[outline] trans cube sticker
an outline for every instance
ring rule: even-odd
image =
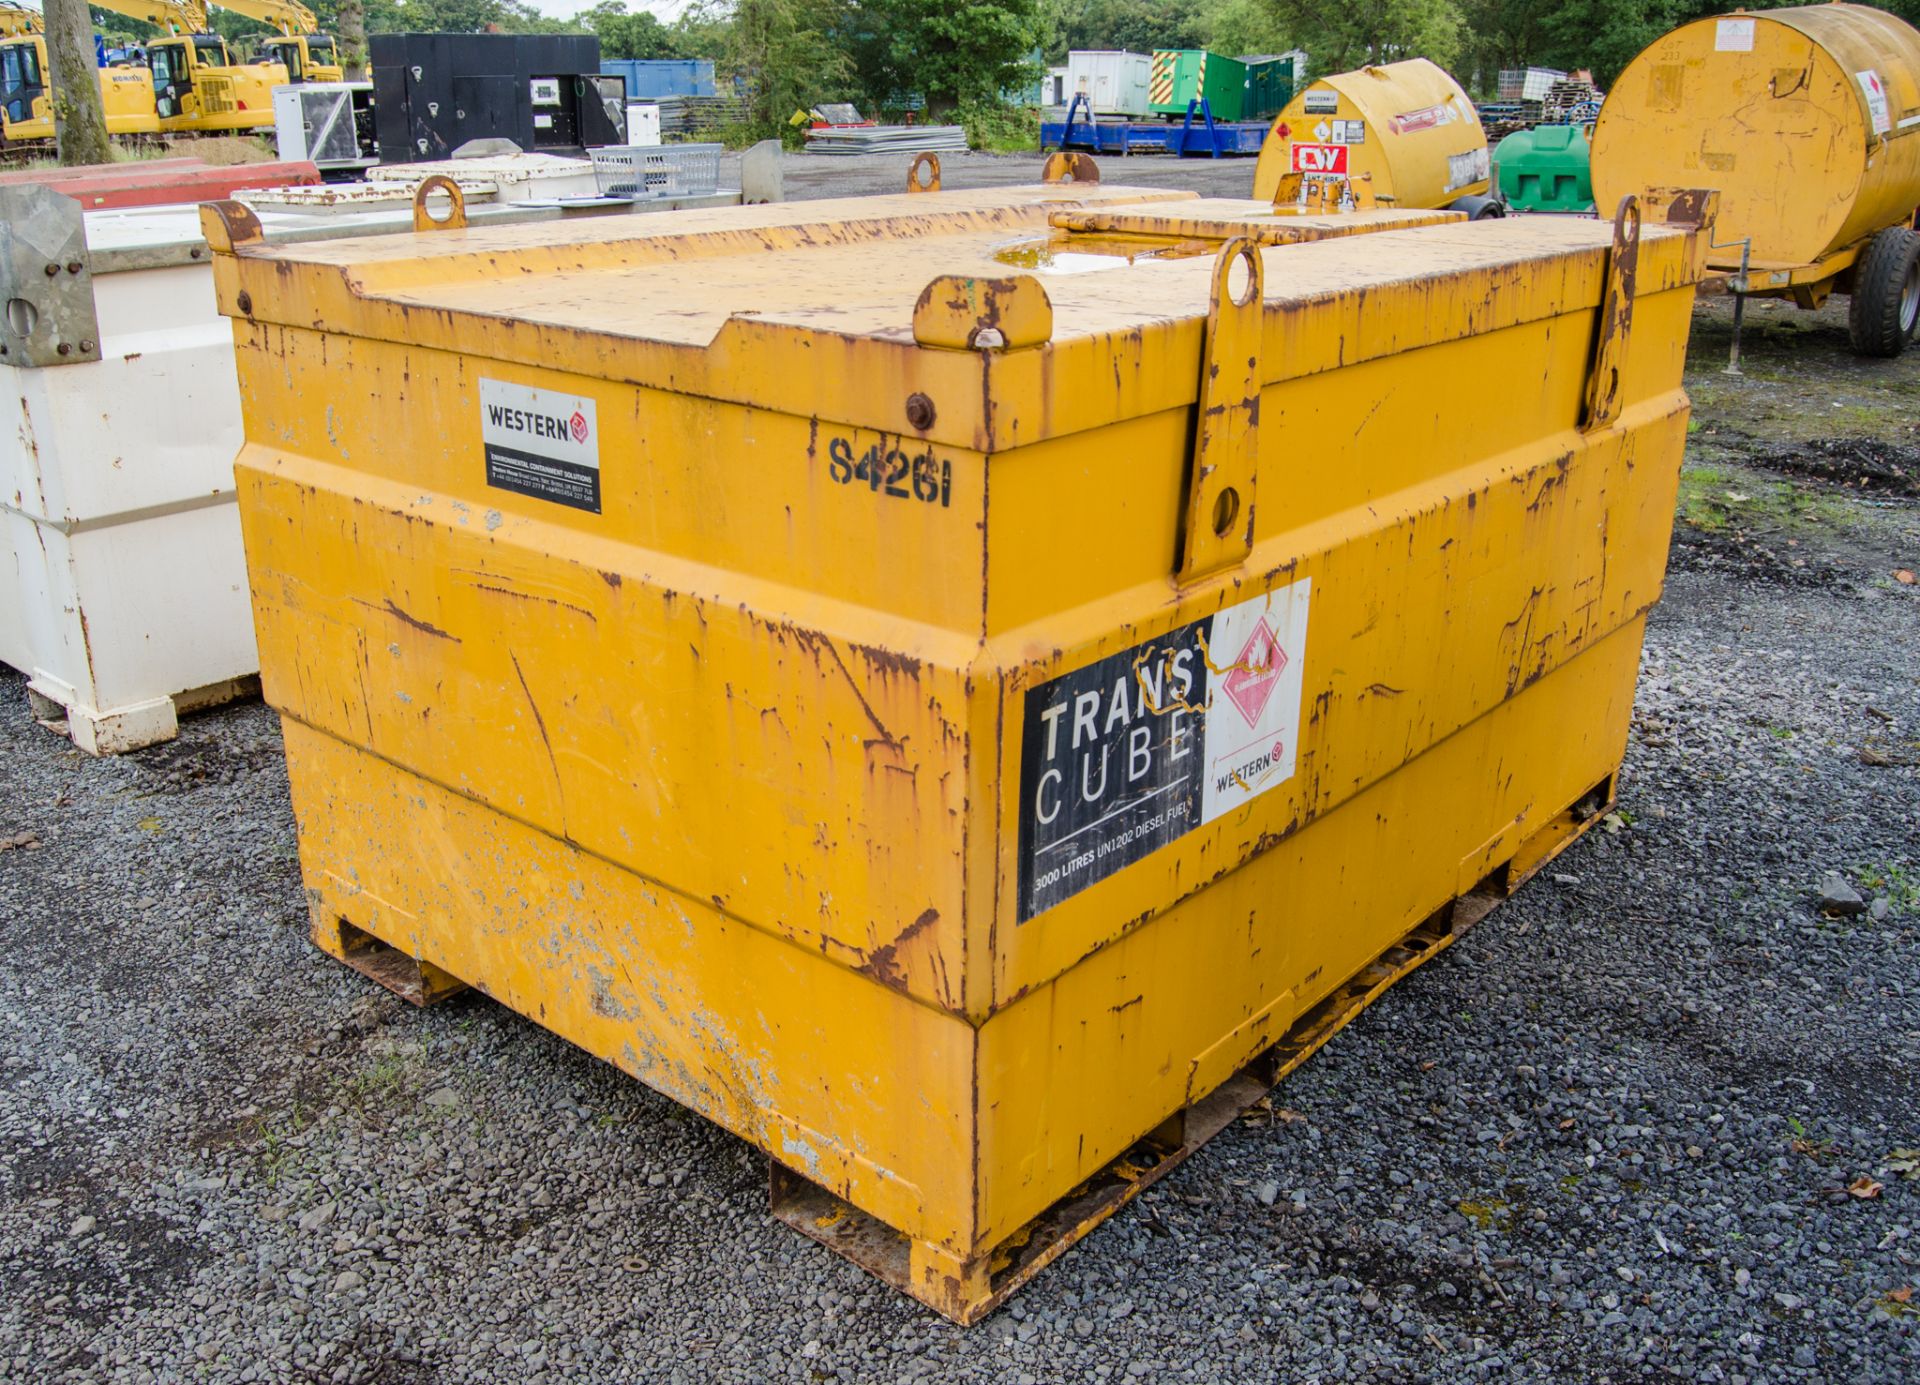
[[[1027,920],[1289,779],[1295,772],[1311,579],[1302,580],[1051,680],[1026,694],[1023,714],[1018,919]]]
[[[482,377],[480,384],[481,427],[488,486],[597,513],[601,511],[599,440],[594,401],[588,398],[516,385]]]

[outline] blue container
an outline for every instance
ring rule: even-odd
[[[602,59],[601,74],[621,76],[625,80],[627,100],[648,100],[671,96],[712,96],[717,94],[713,62],[709,60],[622,60]]]

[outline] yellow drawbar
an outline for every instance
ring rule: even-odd
[[[1687,412],[1680,371],[1703,236],[1690,225],[1537,218],[1482,223],[1386,211],[1331,218],[1085,181],[1067,182],[273,246],[238,203],[206,208],[222,310],[233,316],[247,436],[236,470],[267,698],[282,712],[305,881],[319,946],[421,1003],[471,984],[766,1150],[779,1216],[954,1319],[970,1323],[1203,1141],[1398,976],[1435,954],[1607,805],[1626,738],[1644,618],[1660,593]]]

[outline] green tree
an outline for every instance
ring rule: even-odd
[[[1477,76],[1484,95],[1492,95],[1496,87],[1498,70],[1544,64],[1549,42],[1544,22],[1559,0],[1459,0],[1468,35],[1462,65]]]
[[[1678,7],[1670,0],[1563,0],[1540,18],[1546,65],[1569,70],[1581,68],[1590,69],[1603,90],[1640,51],[1675,26]]]
[[[122,16],[110,11],[89,7],[89,13],[92,26],[104,36],[110,47],[132,42],[142,44],[161,33],[159,26],[128,16]]]
[[[1449,70],[1462,52],[1466,32],[1456,0],[1380,0],[1373,4],[1357,4],[1350,0],[1273,0],[1273,8],[1282,24],[1308,54],[1313,73],[1341,72],[1369,64],[1424,57]]]
[[[996,0],[992,3],[959,4],[949,0],[870,0],[854,6],[841,30],[855,59],[862,85],[876,103],[896,94],[922,93],[931,112],[945,114],[964,102],[995,101],[1003,91],[1019,86],[1034,76],[1033,53],[1039,48],[1044,26],[1038,0]]]
[[[791,114],[819,102],[843,99],[852,92],[854,66],[838,36],[849,27],[849,8],[838,0],[738,0],[732,6],[730,20],[721,31],[724,45],[717,60],[726,74],[742,79],[747,93],[749,133],[759,139],[783,134]]]
[[[1123,50],[1147,54],[1158,48],[1190,48],[1202,45],[1203,19],[1200,0],[1057,0],[1046,17],[1051,26],[1047,51],[1060,55],[1070,50]]]
[[[230,53],[238,60],[241,54],[255,51],[257,38],[277,31],[271,26],[259,20],[224,9],[212,9],[208,14],[209,30],[227,40]]]
[[[680,57],[674,34],[650,12],[630,13],[623,0],[602,0],[576,16],[576,21],[599,38],[602,58],[647,60]]]
[[[1270,0],[1220,0],[1204,10],[1199,20],[1203,35],[1203,47],[1228,56],[1283,53],[1298,46]]]

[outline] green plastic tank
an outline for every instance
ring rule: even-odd
[[[1512,133],[1500,142],[1494,153],[1499,190],[1513,210],[1568,213],[1592,212],[1594,205],[1590,168],[1590,147],[1585,127],[1576,125],[1542,125]]]

